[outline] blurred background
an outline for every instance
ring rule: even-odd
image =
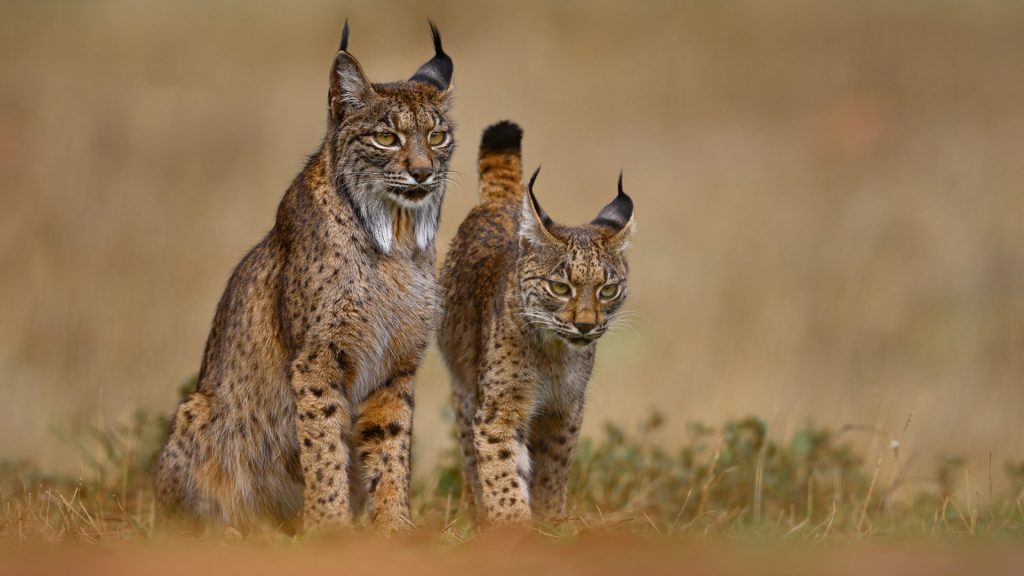
[[[588,222],[611,197],[621,168],[640,224],[632,252],[631,327],[601,341],[584,430],[593,435],[605,421],[630,426],[656,409],[667,417],[658,439],[669,446],[685,437],[688,422],[759,415],[779,437],[809,421],[832,428],[855,423],[886,431],[926,468],[945,452],[963,454],[974,467],[1024,456],[1024,50],[1024,3],[1013,1],[690,1],[344,2],[177,2],[41,0],[0,5],[0,459],[31,459],[52,470],[78,472],[80,455],[61,436],[120,419],[139,407],[160,414],[173,410],[180,385],[196,372],[216,303],[235,263],[271,227],[279,197],[323,136],[328,73],[345,16],[352,22],[351,50],[374,81],[406,79],[431,53],[426,17],[436,20],[455,65],[459,182],[446,197],[440,254],[476,197],[475,150],[483,126],[505,117],[525,127],[525,164],[546,166],[537,191],[547,211],[564,223]],[[449,444],[446,374],[433,348],[419,379],[416,428],[417,474]],[[873,434],[850,434],[851,442],[874,442]]]

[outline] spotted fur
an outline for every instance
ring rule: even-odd
[[[581,424],[586,386],[593,366],[596,340],[611,326],[627,294],[627,266],[623,253],[633,230],[632,203],[619,182],[619,195],[589,224],[575,228],[555,223],[541,208],[533,193],[534,173],[528,194],[524,194],[520,153],[521,129],[511,122],[501,122],[484,131],[479,159],[481,201],[461,224],[444,264],[441,281],[445,311],[438,338],[452,380],[453,400],[463,458],[464,487],[476,522],[496,523],[558,518],[565,514],[567,473]],[[601,298],[602,288],[615,286],[613,297]]]
[[[330,75],[328,130],[323,143],[283,195],[272,230],[237,266],[218,306],[204,354],[197,389],[179,407],[157,465],[156,488],[162,512],[245,530],[262,523],[309,531],[326,525],[350,526],[368,500],[371,521],[381,529],[400,529],[410,526],[409,485],[414,378],[436,321],[438,306],[434,241],[453,145],[453,128],[449,115],[451,63],[434,28],[435,55],[410,81],[372,85],[347,49],[348,23]],[[396,136],[394,147],[380,146],[383,132]],[[432,146],[428,140],[433,132],[444,132],[444,142]],[[431,81],[421,79],[426,69]]]

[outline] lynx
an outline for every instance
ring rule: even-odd
[[[484,524],[557,519],[565,514],[567,473],[580,428],[585,392],[594,362],[596,340],[608,330],[627,296],[627,265],[623,255],[634,227],[632,200],[623,192],[621,174],[617,196],[591,223],[575,228],[555,223],[540,207],[533,190],[539,169],[532,175],[526,196],[521,183],[521,129],[511,122],[500,122],[484,131],[479,154],[480,200],[460,226],[444,264],[441,280],[444,312],[438,340],[452,380],[453,401],[463,458],[464,486],[475,522]]]
[[[156,486],[162,511],[242,531],[267,523],[293,531],[352,525],[368,499],[372,524],[386,531],[410,526],[409,481],[414,378],[437,319],[439,297],[435,269],[435,238],[455,138],[449,109],[453,63],[443,49],[437,28],[431,23],[435,55],[406,82],[371,84],[357,61],[347,50],[349,29],[346,21],[340,48],[331,67],[326,137],[281,200],[273,228],[238,264],[218,305],[204,353],[197,389],[180,404],[157,465]]]

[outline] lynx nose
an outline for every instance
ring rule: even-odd
[[[585,335],[592,330],[596,325],[592,323],[582,322],[577,322],[573,324],[580,333],[580,334]]]
[[[433,170],[429,167],[416,167],[409,169],[409,173],[418,184],[422,184],[433,174]]]

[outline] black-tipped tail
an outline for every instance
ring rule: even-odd
[[[480,190],[481,200],[483,204],[521,206],[523,199],[521,154],[522,130],[516,123],[504,119],[486,128],[482,135],[478,162],[480,178]]]
[[[488,127],[483,132],[480,147],[482,151],[520,151],[523,133],[522,129],[515,123],[507,120],[503,120]]]

